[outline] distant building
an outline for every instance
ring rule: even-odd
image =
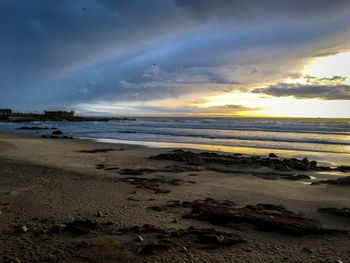
[[[0,116],[7,116],[11,114],[12,114],[12,110],[10,109],[0,109]]]
[[[45,117],[50,118],[59,118],[74,117],[74,111],[45,111]]]

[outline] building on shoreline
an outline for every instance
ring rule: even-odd
[[[0,109],[0,121],[18,122],[43,121],[57,121],[72,120],[75,118],[74,115],[74,111],[45,111],[44,114],[32,113],[15,113],[10,109]]]
[[[62,118],[69,117],[67,118],[71,117],[74,117],[74,111],[46,111],[45,109],[45,117],[52,118]]]

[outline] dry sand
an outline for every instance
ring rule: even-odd
[[[266,180],[246,174],[226,174],[207,170],[192,172],[154,172],[138,176],[144,178],[159,178],[168,182],[175,179],[177,183],[164,183],[161,187],[171,192],[156,194],[153,190],[141,188],[120,179],[127,177],[118,173],[122,169],[161,169],[178,163],[171,161],[149,160],[149,156],[171,151],[168,149],[156,149],[127,145],[105,144],[84,140],[64,140],[44,139],[32,136],[0,132],[0,227],[1,231],[0,248],[0,262],[212,262],[350,262],[350,236],[345,234],[311,235],[299,237],[271,232],[259,232],[250,224],[239,224],[234,228],[215,226],[207,222],[181,218],[192,209],[183,207],[155,210],[149,208],[156,206],[162,207],[170,200],[191,201],[209,197],[219,201],[230,200],[240,206],[259,203],[280,204],[292,211],[322,222],[333,228],[350,231],[350,219],[336,216],[318,213],[316,209],[324,207],[350,207],[350,186],[320,185],[311,186],[299,181],[277,180]],[[166,249],[159,249],[147,255],[139,255],[138,251],[158,237],[152,230],[142,234],[143,242],[137,241],[137,230],[124,233],[121,229],[149,224],[167,232],[192,226],[199,229],[214,228],[222,232],[238,234],[247,242],[229,247],[221,246],[210,249],[199,245],[194,240],[180,238]],[[88,219],[98,223],[98,227],[85,235],[74,235],[68,231],[52,233],[53,228],[79,219],[84,220]],[[91,153],[79,151],[114,148],[114,151]],[[327,178],[332,176],[326,173],[313,175],[320,177]],[[96,169],[96,164],[104,167],[113,169]],[[100,210],[102,217],[97,216]]]

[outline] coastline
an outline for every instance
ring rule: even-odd
[[[116,229],[147,224],[155,225],[160,229],[184,229],[191,226],[198,228],[214,228],[231,232],[226,228],[213,226],[211,223],[182,218],[183,208],[157,211],[148,207],[162,207],[168,200],[192,201],[198,199],[212,198],[216,200],[229,200],[240,206],[260,203],[282,205],[294,212],[322,222],[330,227],[350,231],[348,219],[319,213],[316,209],[326,207],[350,207],[349,188],[346,186],[305,184],[300,181],[278,180],[267,180],[250,175],[250,172],[269,172],[264,168],[253,167],[246,173],[229,174],[206,170],[175,172],[164,171],[165,167],[179,165],[176,161],[150,160],[150,156],[170,152],[173,148],[152,148],[127,144],[111,144],[79,139],[69,140],[42,139],[34,135],[0,132],[1,205],[0,226],[6,232],[7,240],[2,240],[1,252],[5,263],[16,257],[24,262],[33,262],[54,256],[57,262],[90,262],[85,259],[77,258],[76,250],[81,254],[103,258],[102,262],[114,262],[110,254],[113,249],[117,251],[114,256],[120,256],[122,238],[130,238],[136,243],[134,234],[126,237],[107,232],[76,238],[66,233],[60,234],[38,234],[44,230],[77,219],[88,219],[98,222],[101,227],[111,221]],[[233,258],[238,262],[294,262],[298,261],[311,262],[321,260],[328,262],[339,260],[345,262],[350,259],[350,240],[348,235],[336,235],[295,237],[271,232],[260,232],[250,227],[240,225],[235,231],[249,242],[236,246],[218,248],[220,253],[216,250],[202,250],[190,245],[187,252],[181,252],[181,247],[172,248],[168,251],[159,251],[146,257],[132,254],[123,254],[121,262],[163,262],[185,261],[200,262],[217,260],[221,262],[228,262]],[[163,183],[169,192],[156,194],[148,189],[140,188],[123,180],[124,176],[119,171],[127,169],[157,170],[155,172],[142,174],[142,178],[155,179],[180,180],[178,184]],[[330,179],[347,175],[336,175],[325,172],[314,174],[322,179]],[[76,245],[84,241],[89,242],[90,246],[84,249]],[[17,228],[24,225],[30,230],[18,234]],[[25,240],[26,248],[22,249],[18,240]],[[107,252],[96,252],[100,246],[105,247]],[[37,242],[43,246],[39,251],[35,249]],[[97,149],[108,149],[104,152],[92,152]],[[97,217],[100,210],[103,216]],[[96,237],[103,244],[98,244]],[[202,151],[190,149],[194,152]]]

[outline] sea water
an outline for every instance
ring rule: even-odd
[[[137,117],[135,121],[80,122],[49,122],[15,123],[0,123],[0,130],[28,133],[35,133],[46,134],[52,132],[48,130],[33,131],[29,130],[18,130],[20,126],[56,127],[66,134],[76,138],[91,139],[102,142],[132,144],[154,147],[181,148],[194,148],[198,149],[251,154],[265,154],[272,152],[288,157],[306,157],[335,164],[350,164],[350,119],[297,118],[224,118],[164,117]]]

